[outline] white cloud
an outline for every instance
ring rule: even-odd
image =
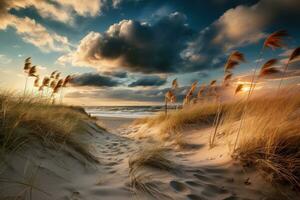
[[[13,27],[16,31],[17,34],[20,35],[25,42],[30,43],[38,47],[42,50],[47,52],[48,51],[68,51],[69,49],[69,43],[67,38],[65,37],[52,32],[49,32],[45,27],[40,24],[36,23],[36,21],[27,17],[23,18],[20,18],[13,15],[8,14],[8,18],[10,19],[9,24],[5,25],[8,26]],[[0,22],[0,30],[1,28],[1,20]]]
[[[18,17],[8,12],[11,8],[20,9],[29,6],[35,2],[39,11],[43,5],[44,5],[43,9],[46,9],[49,13],[45,11],[44,14],[46,15],[50,14],[50,12],[54,15],[50,8],[51,6],[47,9],[45,1],[29,0],[28,1],[22,0],[16,0],[14,1],[0,1],[0,30],[4,30],[10,27],[15,29],[17,34],[20,35],[23,40],[28,43],[32,44],[36,46],[44,51],[68,51],[70,45],[67,38],[63,36],[57,34],[48,30],[43,26],[34,20],[27,17],[21,18],[23,17]]]
[[[239,6],[232,9],[227,10],[215,23],[219,30],[219,32],[215,38],[214,38],[213,42],[218,43],[222,43],[227,42],[227,46],[225,48],[229,49],[235,46],[240,46],[246,44],[252,43],[258,41],[266,35],[262,31],[267,24],[269,20],[268,14],[265,14],[258,9],[254,6],[250,7],[244,6]]]

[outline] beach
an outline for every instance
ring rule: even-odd
[[[130,117],[118,117],[98,116],[95,121],[86,122],[86,133],[73,136],[78,140],[89,146],[89,152],[94,156],[89,159],[67,146],[62,146],[63,149],[50,149],[35,143],[25,151],[17,154],[8,155],[4,158],[9,165],[2,173],[0,194],[7,199],[26,197],[34,200],[55,199],[62,200],[66,199],[75,200],[85,199],[90,200],[172,199],[185,200],[223,200],[248,199],[255,200],[259,199],[282,200],[286,198],[280,193],[253,168],[247,168],[238,161],[231,158],[231,150],[227,144],[227,140],[222,140],[222,135],[218,136],[218,146],[211,149],[207,142],[213,130],[211,125],[198,124],[182,130],[176,140],[167,140],[161,137],[160,124],[150,125],[142,121],[132,124],[136,118]],[[162,144],[161,139],[165,140]]]

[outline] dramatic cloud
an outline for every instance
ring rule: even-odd
[[[71,83],[75,86],[85,86],[102,87],[114,87],[120,85],[121,83],[113,78],[108,76],[104,76],[96,73],[86,73],[79,75],[75,76]]]
[[[162,78],[158,76],[146,76],[144,77],[143,77],[135,81],[128,85],[130,87],[144,86],[142,87],[150,86],[161,86],[165,84],[166,82],[166,78]]]
[[[282,1],[278,0],[263,0],[252,6],[245,6],[241,5],[228,10],[217,20],[208,27],[201,31],[196,39],[190,42],[188,47],[181,54],[182,58],[186,61],[189,70],[193,71],[207,68],[208,65],[212,68],[216,68],[222,66],[224,62],[224,54],[227,52],[237,48],[243,46],[257,42],[266,35],[264,32],[273,22],[282,22],[282,27],[292,19],[299,18],[299,13],[296,8],[299,8],[299,1],[295,0]],[[281,13],[289,13],[290,16],[282,16]]]
[[[4,30],[8,27],[11,27],[15,29],[17,34],[20,35],[25,42],[30,43],[36,46],[45,51],[65,51],[69,50],[69,43],[67,38],[65,37],[49,31],[43,26],[39,24],[34,20],[27,17],[21,18],[9,13],[10,8],[18,8],[24,6],[25,1],[17,0],[15,1],[0,1],[0,29]],[[44,4],[41,1],[40,4]]]
[[[111,76],[119,78],[127,78],[128,76],[127,72],[123,71],[107,71],[109,72],[104,72],[105,75]]]
[[[177,13],[173,13],[168,16],[163,17],[151,24],[132,20],[123,20],[117,24],[111,25],[107,31],[103,33],[91,32],[81,40],[77,49],[73,54],[69,54],[59,58],[59,62],[71,61],[73,65],[94,67],[102,71],[109,71],[114,68],[125,68],[131,71],[138,72],[146,72],[150,73],[165,72],[173,72],[177,71],[178,63],[181,62],[180,53],[181,50],[186,47],[186,41],[191,37],[193,32],[190,29],[186,24],[186,18],[183,14]]]

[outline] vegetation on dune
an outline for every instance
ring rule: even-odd
[[[268,98],[262,99],[254,104],[249,106],[244,119],[243,127],[241,130],[241,135],[240,142],[235,153],[239,159],[248,165],[254,165],[265,174],[267,178],[274,182],[281,181],[288,182],[295,187],[300,188],[300,131],[300,115],[299,111],[300,107],[300,96],[299,92],[295,94],[291,92],[284,91],[286,95],[275,96],[272,98]]]
[[[84,145],[75,138],[75,134],[83,131],[82,129],[84,126],[83,122],[90,119],[87,115],[78,108],[74,108],[60,105],[50,105],[47,100],[36,97],[24,96],[19,96],[9,92],[1,92],[0,97],[0,142],[1,154],[17,150],[33,141],[37,141],[50,148],[56,149],[60,149],[66,145],[92,162],[97,160],[92,156]]]

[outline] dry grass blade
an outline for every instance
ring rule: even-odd
[[[38,75],[34,81],[34,87],[40,87],[39,83],[40,79]]]
[[[229,82],[233,75],[232,73],[227,73],[224,77],[223,82],[223,86],[227,87],[228,85],[229,87]]]
[[[300,47],[299,47],[295,49],[294,50],[291,55],[289,59],[289,61],[291,61],[295,59],[300,56]]]
[[[206,85],[204,84],[203,83],[199,89],[198,94],[197,92],[197,97],[200,98],[203,94],[206,88]]]
[[[170,103],[168,102],[173,103],[176,101],[176,96],[174,94],[170,89],[165,95],[165,102]]]
[[[215,85],[217,81],[215,80],[213,80],[210,82],[210,86],[214,86]]]
[[[42,84],[42,86],[48,87],[50,82],[50,78],[48,77],[44,77]]]
[[[178,87],[178,83],[177,78],[173,80],[172,83],[172,89],[177,89]]]
[[[59,72],[55,74],[55,78],[57,81],[60,77],[60,74],[62,73]]]
[[[62,87],[66,87],[68,83],[72,80],[72,76],[71,75],[67,75],[69,76],[66,76],[63,82]]]
[[[265,63],[263,64],[259,73],[259,77],[261,77],[275,73],[279,72],[280,71],[276,68],[272,66],[274,65],[279,61],[276,59],[271,59],[269,60]]]
[[[224,68],[225,70],[225,72],[229,72],[230,70],[235,68],[235,66],[237,66],[240,62],[244,62],[245,61],[244,54],[241,53],[237,51],[235,51],[229,56]]]
[[[25,61],[24,65],[23,70],[27,73],[31,67],[31,57],[29,57],[25,59]]]
[[[235,91],[234,95],[235,93],[235,95],[241,91],[242,91],[242,90],[244,86],[243,84],[239,84],[236,88]]]
[[[37,74],[37,67],[36,66],[32,66],[29,70],[28,72],[28,76],[36,77],[37,76],[36,72]]]
[[[56,80],[52,80],[50,83],[50,88],[54,89],[57,83]]]
[[[51,79],[54,79],[56,75],[56,73],[59,71],[56,70],[52,72],[50,76]]]
[[[231,60],[234,60],[240,62],[245,62],[245,59],[244,54],[238,51],[236,51],[232,53],[230,57]]]
[[[262,69],[259,74],[259,77],[261,77],[269,75],[280,72],[280,70],[274,67],[267,67],[269,68]]]
[[[194,92],[196,89],[198,82],[199,81],[194,81],[191,86],[186,95],[183,102],[183,105],[186,105],[190,103],[192,97]]]
[[[267,37],[264,43],[264,47],[268,47],[272,49],[280,48],[284,46],[283,42],[283,38],[287,36],[288,36],[288,32],[285,30],[281,30],[277,31],[273,33]]]
[[[269,60],[263,64],[261,68],[262,70],[270,67],[277,63],[279,61],[276,59],[271,59]]]
[[[180,168],[174,163],[171,160],[167,159],[166,149],[161,147],[149,147],[141,151],[137,154],[133,156],[129,159],[129,163],[130,173],[135,173],[140,169],[144,167],[151,167],[160,170],[169,171],[167,172],[178,174],[176,173],[180,173]]]

